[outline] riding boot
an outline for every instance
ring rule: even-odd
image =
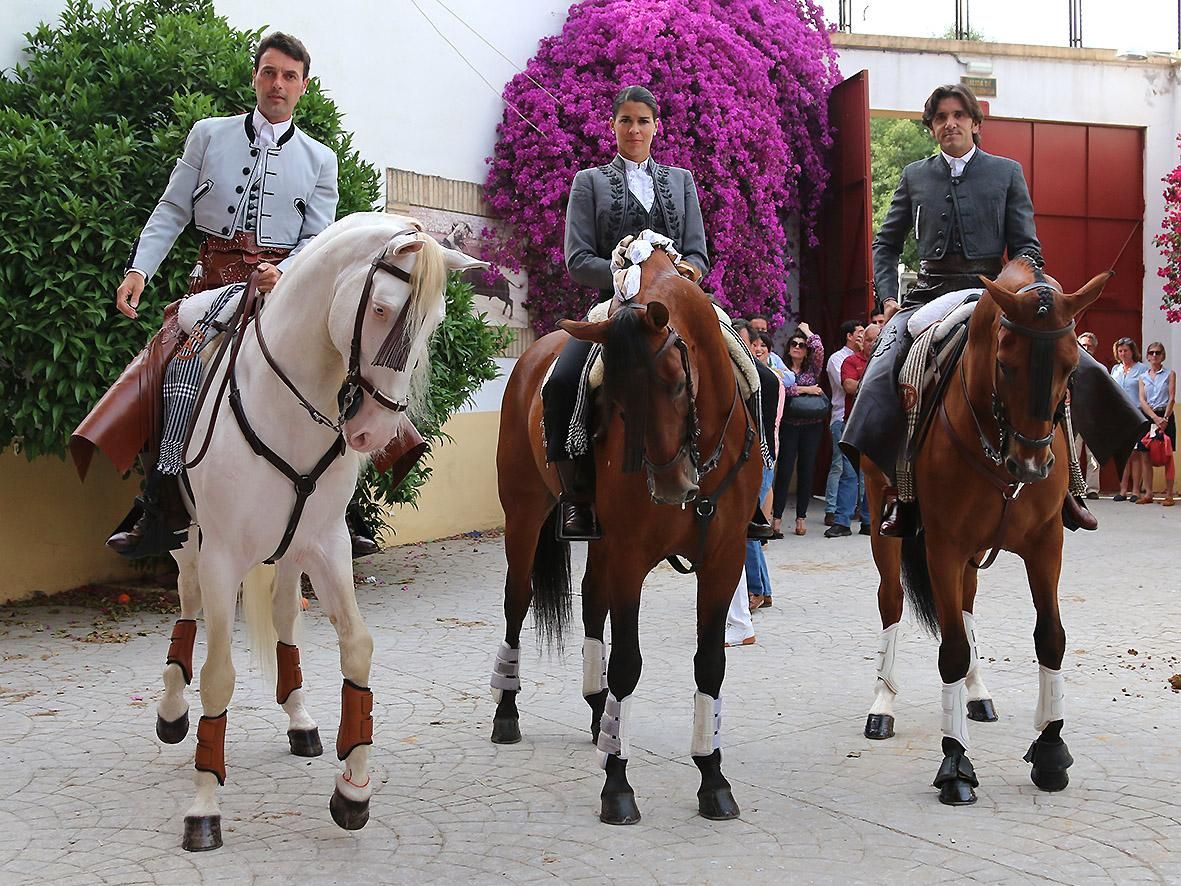
[[[565,459],[552,462],[557,471],[562,491],[558,506],[559,510],[557,530],[557,539],[567,541],[585,541],[601,539],[602,533],[593,507],[594,489],[594,463],[592,454],[574,459]]]
[[[346,509],[345,520],[350,535],[351,551],[353,559],[370,555],[378,552],[380,548],[374,538],[375,533],[369,526],[362,512],[356,494]]]
[[[746,536],[749,539],[756,539],[760,540],[773,538],[774,532],[772,527],[763,512],[760,504],[756,504],[754,514],[751,521],[748,525]]]
[[[1094,530],[1098,528],[1097,519],[1087,508],[1082,499],[1068,493],[1064,498],[1062,513],[1063,527],[1070,531],[1081,529],[1086,530]]]
[[[180,498],[178,477],[153,470],[147,477],[142,495],[137,498],[133,508],[106,542],[107,546],[121,555],[133,559],[163,555],[180,547],[185,541],[189,519]]]
[[[881,523],[879,529],[879,534],[884,537],[901,538],[913,537],[918,534],[920,518],[917,501],[902,501],[898,496],[897,490],[891,486],[887,486],[884,491],[885,498]]]

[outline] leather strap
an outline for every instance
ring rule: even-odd
[[[285,704],[293,690],[302,688],[302,672],[300,666],[300,654],[297,646],[278,641],[276,645],[277,678],[276,689],[276,702],[281,705]]]
[[[197,746],[195,754],[195,770],[214,774],[220,786],[224,786],[226,778],[226,771],[224,753],[224,743],[228,711],[224,711],[221,715],[214,717],[201,716],[197,730]]]
[[[372,713],[373,698],[371,689],[361,687],[345,678],[342,687],[341,717],[337,740],[337,752],[339,760],[345,760],[354,749],[361,745],[371,745],[373,732]]]
[[[179,619],[174,625],[166,660],[166,664],[175,664],[179,666],[183,673],[186,685],[191,683],[193,670],[192,659],[197,627],[195,620],[187,619]]]

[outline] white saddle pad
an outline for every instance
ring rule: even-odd
[[[917,337],[925,328],[941,321],[960,305],[970,295],[983,293],[981,287],[950,292],[936,298],[916,310],[908,320],[907,328],[912,338]]]

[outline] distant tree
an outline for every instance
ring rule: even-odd
[[[929,132],[919,121],[910,119],[877,117],[870,120],[870,137],[873,217],[873,230],[877,230],[885,216],[900,179],[903,168],[910,163],[931,155],[935,149],[935,143]],[[902,263],[910,270],[918,270],[917,246],[913,234],[908,234],[901,256]]]
[[[957,39],[978,42],[984,42],[986,39],[981,32],[976,31],[969,26],[967,37],[957,37],[955,30],[954,25],[950,25],[940,34],[936,36],[941,39]]]

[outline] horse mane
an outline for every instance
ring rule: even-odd
[[[407,347],[416,341],[422,330],[439,313],[440,301],[444,301],[448,275],[443,249],[429,234],[419,233],[417,238],[424,244],[418,255],[411,276],[411,303],[413,308],[409,315],[405,332]],[[409,391],[410,412],[416,418],[423,416],[428,394],[431,372],[429,346],[421,356],[411,375]]]
[[[625,430],[623,471],[627,473],[639,471],[642,466],[647,420],[647,401],[653,370],[653,357],[647,342],[647,328],[642,311],[636,306],[628,305],[616,311],[612,317],[603,346],[603,393],[610,400],[621,406],[625,419],[624,424]]]

